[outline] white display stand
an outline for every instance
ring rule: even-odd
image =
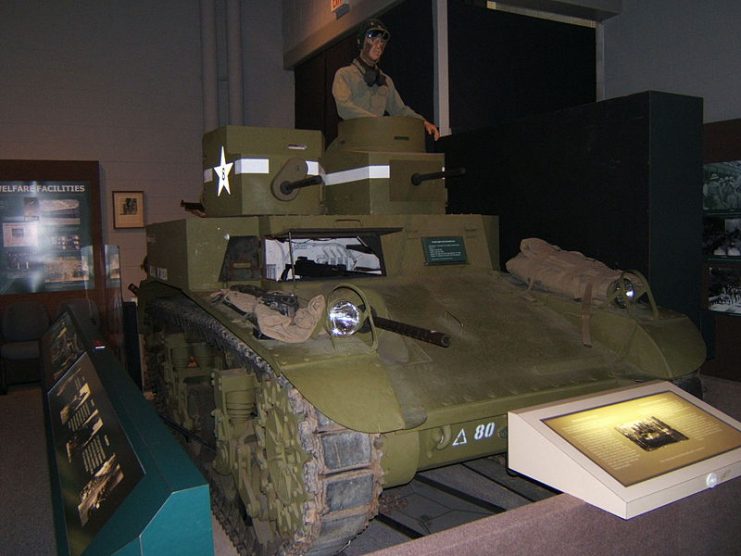
[[[651,382],[644,384],[509,412],[509,465],[512,469],[625,519],[631,518],[741,475],[741,423],[667,382]]]

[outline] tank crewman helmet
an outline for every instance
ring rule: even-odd
[[[390,38],[390,33],[384,24],[379,19],[369,19],[361,25],[357,37],[357,47],[362,50],[366,38],[372,39],[379,38],[387,43]]]

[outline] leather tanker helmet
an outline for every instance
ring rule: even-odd
[[[390,38],[390,33],[384,24],[379,19],[370,19],[363,23],[359,30],[356,40],[358,48],[361,50],[361,54],[356,60],[356,64],[361,71],[365,82],[369,87],[375,85],[382,86],[386,84],[386,78],[378,67],[377,62],[380,54],[374,57],[368,55],[368,49],[374,48],[371,44],[379,40],[383,43],[381,47],[381,52]],[[364,59],[364,55],[368,57],[368,61]]]
[[[384,24],[379,19],[369,19],[361,25],[356,40],[357,47],[362,50],[364,43],[366,37],[371,39],[380,38],[386,43],[390,38],[390,33]]]

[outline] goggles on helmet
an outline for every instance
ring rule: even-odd
[[[369,39],[374,40],[378,38],[384,42],[388,41],[390,37],[390,33],[384,29],[380,29],[376,28],[377,29],[370,29],[366,32],[365,36]]]

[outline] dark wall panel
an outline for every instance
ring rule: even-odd
[[[487,9],[461,0],[450,0],[448,4],[449,47],[450,111],[451,126],[454,132],[476,129],[502,123],[516,118],[595,101],[595,35],[593,29]]]
[[[324,101],[326,94],[325,89],[326,85],[325,78],[326,58],[324,54],[318,54],[307,60],[295,68],[294,72],[295,82],[295,124],[298,129],[308,129],[319,130],[323,128],[326,112]]]
[[[636,269],[646,274],[660,304],[684,312],[699,323],[701,262],[702,99],[663,93],[649,92],[530,117],[491,128],[453,135],[440,141],[449,167],[465,166],[466,176],[449,182],[449,212],[499,214],[501,230],[501,265],[518,252],[521,239],[538,236],[567,250],[578,250],[615,268]]]
[[[407,0],[380,17],[391,33],[391,38],[380,65],[383,71],[391,76],[399,92],[406,104],[430,121],[434,121],[434,38],[432,18],[432,3],[428,0]]]

